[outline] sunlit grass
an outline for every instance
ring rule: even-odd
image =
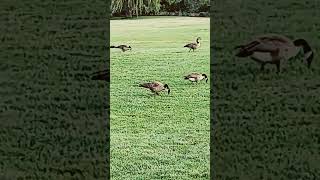
[[[131,20],[111,20],[111,45],[127,44],[132,46],[132,50],[124,53],[117,49],[111,49],[111,169],[112,179],[171,179],[209,179],[209,92],[210,86],[204,82],[194,85],[181,78],[187,73],[194,72],[201,72],[209,74],[209,18],[165,17],[156,17]],[[165,93],[157,97],[151,96],[151,92],[137,86],[140,82],[155,81],[160,81],[168,84],[172,90],[170,96]],[[199,35],[202,39],[202,47],[194,52],[189,53],[187,49],[182,47],[187,43],[194,42]]]

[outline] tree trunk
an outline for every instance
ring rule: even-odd
[[[138,19],[138,4],[136,7],[136,16]]]
[[[127,17],[132,18],[132,9],[129,8],[128,0],[127,2],[126,0],[124,5],[125,9],[124,7],[125,15],[127,18],[129,18]]]
[[[126,17],[132,18],[132,10],[127,7],[126,10]]]

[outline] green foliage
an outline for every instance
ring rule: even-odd
[[[189,13],[200,12],[209,12],[209,8],[210,2],[209,0],[112,0],[111,5],[112,13],[115,14],[124,14],[127,16],[131,16],[134,14],[138,16],[139,15],[157,14],[159,12],[181,12],[185,13],[185,12]]]
[[[161,11],[173,12],[177,11],[186,12],[207,12],[209,11],[208,6],[210,5],[210,1],[208,0],[162,0],[161,2],[162,6],[161,7]]]
[[[160,10],[160,0],[112,0],[111,5],[112,13],[120,13],[124,11],[125,11],[127,15],[131,16],[133,14],[137,15],[136,16],[140,15],[144,13],[157,12]]]

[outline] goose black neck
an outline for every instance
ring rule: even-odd
[[[206,74],[202,74],[203,77],[207,78],[207,75]]]
[[[304,53],[306,53],[312,51],[310,46],[309,45],[306,40],[302,39],[298,39],[294,41],[294,45],[297,46],[302,46]]]

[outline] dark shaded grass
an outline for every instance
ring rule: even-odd
[[[101,10],[80,1],[49,3],[37,1],[24,3],[13,0],[12,4],[8,3],[1,4],[1,24],[2,38],[0,60],[0,93],[1,97],[0,104],[0,117],[1,121],[0,140],[0,179],[105,179],[108,173],[107,154],[108,150],[107,123],[105,119],[107,115],[107,84],[100,84],[89,79],[88,74],[98,70],[106,65],[104,61],[107,52],[104,46],[107,40],[106,24],[105,15],[105,8]],[[105,3],[96,1],[97,5],[105,6]]]
[[[213,178],[218,179],[318,179],[320,172],[318,163],[320,158],[319,141],[320,100],[318,95],[320,70],[319,69],[319,57],[316,55],[310,71],[299,59],[294,59],[283,66],[282,71],[278,76],[275,72],[275,66],[266,66],[266,72],[259,72],[260,66],[250,59],[238,59],[234,57],[233,47],[246,41],[253,36],[266,33],[278,33],[293,38],[305,38],[311,45],[315,53],[319,52],[319,40],[318,31],[320,27],[318,19],[319,15],[318,11],[319,3],[315,1],[300,2],[296,1],[281,1],[277,2],[255,1],[230,1],[215,5],[213,16],[216,21],[211,21],[212,32],[211,51],[212,56],[211,72],[216,75],[211,78],[212,85],[212,101],[213,107],[211,120],[212,146],[212,160],[211,173]]]

